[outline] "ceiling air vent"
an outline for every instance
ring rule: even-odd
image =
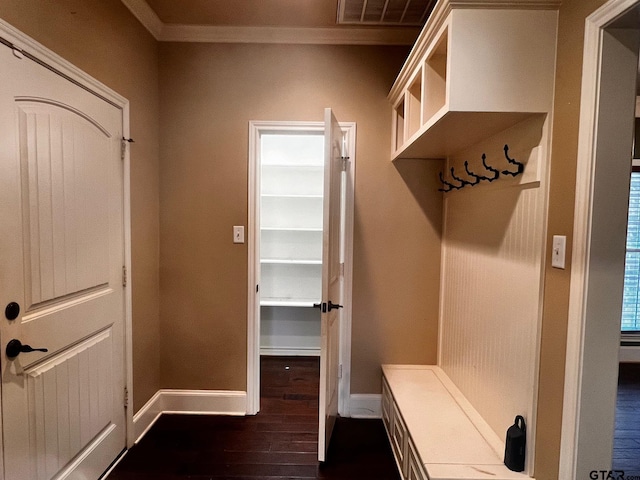
[[[338,9],[338,24],[362,24],[367,25],[422,26],[425,22],[434,7],[436,0],[339,0]]]

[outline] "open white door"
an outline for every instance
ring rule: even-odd
[[[123,283],[124,247],[123,163],[121,159],[122,110],[6,46],[0,46],[0,219],[4,228],[0,243],[0,303],[5,314],[0,320],[2,392],[2,424],[5,480],[42,480],[70,478],[97,478],[125,447],[124,358],[125,289]],[[48,350],[30,352],[28,346]]]
[[[343,133],[330,108],[325,110],[325,166],[324,189],[323,232],[322,295],[320,385],[319,400],[319,430],[318,457],[319,461],[325,461],[331,435],[338,411],[339,351],[340,325],[339,304],[342,300],[341,295],[340,249],[341,241],[341,186],[343,150]]]

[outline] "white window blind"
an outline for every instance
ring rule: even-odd
[[[631,177],[626,252],[623,299],[621,328],[622,332],[640,332],[640,172],[633,171]]]

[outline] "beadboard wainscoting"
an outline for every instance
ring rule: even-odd
[[[545,230],[544,215],[547,199],[546,173],[548,153],[548,124],[546,115],[539,115],[523,122],[447,160],[446,171],[465,172],[465,160],[471,172],[483,174],[482,155],[486,153],[486,163],[502,171],[515,169],[506,159],[504,147],[509,144],[508,156],[526,164],[524,173],[516,177],[501,174],[497,180],[445,193],[442,261],[439,364],[499,437],[503,438],[516,415],[524,415],[529,427],[528,462],[532,467],[537,388],[538,360]]]

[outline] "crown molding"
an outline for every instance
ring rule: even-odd
[[[447,3],[456,8],[481,8],[485,9],[489,8],[506,9],[514,8],[517,9],[558,9],[563,1],[561,0],[450,0],[446,2],[441,3]]]
[[[145,0],[121,0],[122,2],[140,22],[153,36],[156,40],[160,40],[164,25],[153,9],[148,4]]]
[[[294,27],[275,27],[223,26],[168,24],[163,23],[145,0],[120,0],[152,35],[157,40],[163,42],[188,42],[233,43],[292,44],[362,45],[413,45],[420,31],[418,27],[324,27],[316,28]]]
[[[298,44],[363,45],[413,45],[420,29],[403,27],[393,28],[350,28],[338,27],[316,28],[292,27],[246,27],[179,25],[164,24],[160,40],[168,42],[199,42],[224,43]]]

